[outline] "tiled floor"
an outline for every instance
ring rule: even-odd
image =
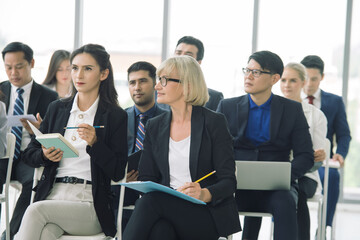
[[[335,240],[360,240],[360,233],[359,229],[360,223],[360,205],[350,204],[338,204],[337,212],[336,217],[336,222]],[[314,203],[309,203],[310,212],[311,218],[311,234],[313,240],[317,226],[317,205]],[[269,232],[270,234],[270,218],[264,218],[262,226],[259,237],[259,240],[265,240],[270,239]],[[2,232],[5,228],[5,215],[3,210],[1,216],[1,222],[0,231]],[[233,240],[241,240],[241,233],[239,233],[234,235]],[[15,191],[13,189],[9,192],[13,196]],[[328,235],[327,239],[330,239],[329,230],[328,228]],[[12,202],[10,204],[10,210],[13,207]],[[242,218],[241,221],[243,223]]]

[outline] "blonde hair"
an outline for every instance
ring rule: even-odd
[[[178,74],[181,81],[180,83],[183,88],[185,98],[185,102],[195,106],[204,106],[208,100],[209,96],[207,87],[202,70],[198,62],[192,57],[184,55],[186,56],[180,56],[172,57],[168,59],[161,63],[156,73],[158,76],[162,72],[169,74],[176,68]]]
[[[285,68],[289,68],[295,70],[298,74],[301,80],[301,81],[305,81],[307,78],[307,74],[305,66],[303,64],[294,62],[292,62],[288,63],[285,67]]]

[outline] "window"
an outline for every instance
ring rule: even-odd
[[[348,155],[346,159],[344,170],[344,199],[360,199],[360,180],[359,176],[360,168],[360,129],[359,125],[360,119],[360,98],[359,94],[360,90],[360,71],[359,67],[360,63],[360,34],[358,30],[360,27],[360,1],[353,1],[351,42],[350,57],[350,62],[349,83],[348,88],[347,111],[347,115],[352,138]]]
[[[200,1],[183,0],[181,1],[171,1],[170,5],[169,44],[168,54],[172,56],[176,47],[177,41],[184,36],[192,36],[202,41],[205,49],[204,58],[201,65],[203,70],[208,87],[223,92],[225,98],[236,96],[243,94],[243,82],[242,67],[246,66],[247,59],[251,53],[252,27],[253,13],[253,1],[238,1],[234,0],[214,1],[198,0]]]
[[[70,1],[62,1],[56,0],[52,1],[42,0],[35,1],[19,0],[14,1],[0,1],[0,46],[1,52],[8,43],[15,41],[23,42],[31,47],[34,52],[35,66],[31,73],[36,82],[41,83],[45,78],[52,53],[56,50],[61,49],[72,51],[74,39],[74,2]],[[6,75],[3,62],[1,56],[0,71],[0,82],[8,79]]]
[[[342,94],[342,69],[345,29],[346,9],[346,1],[339,0],[335,1],[331,1],[321,0],[317,1],[307,0],[289,1],[285,0],[274,0],[270,1],[261,1],[260,6],[259,19],[258,50],[269,50],[279,55],[282,59],[285,65],[290,61],[299,62],[307,55],[317,55],[321,57],[325,63],[325,77],[320,86],[324,90],[338,95]],[[276,84],[275,90],[277,94],[281,95],[279,84]]]
[[[84,9],[83,44],[94,43],[104,46],[110,55],[114,73],[116,87],[119,95],[119,101],[122,107],[127,107],[133,104],[129,94],[127,82],[127,70],[130,65],[138,61],[147,61],[151,63],[156,67],[160,64],[161,60],[162,32],[163,8],[163,1],[158,0],[154,1],[141,0],[125,1],[110,0],[105,2],[100,2],[96,0],[86,0],[84,3]]]

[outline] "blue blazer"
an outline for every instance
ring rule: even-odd
[[[331,158],[333,154],[332,150],[334,145],[333,141],[333,137],[335,134],[336,138],[337,148],[336,153],[341,154],[345,159],[347,155],[351,138],[350,133],[349,127],[346,114],[345,107],[342,97],[321,90],[321,109],[325,115],[327,119],[328,123],[328,128],[327,137],[331,143]]]
[[[248,95],[222,100],[219,104],[217,111],[223,113],[228,120],[230,131],[234,139],[234,151],[236,160],[272,161],[290,161],[289,157],[292,149],[293,156],[291,177],[292,181],[301,177],[313,166],[314,162],[312,143],[308,125],[300,103],[275,95],[273,95],[270,109],[271,113],[270,124],[270,140],[257,146],[253,145],[251,141],[246,138],[246,132],[249,110],[249,103]]]
[[[136,136],[137,130],[137,126],[135,126],[136,119],[135,106],[133,106],[126,109],[126,110],[128,117],[128,128],[127,139],[128,151],[128,155],[132,154],[133,152]],[[157,103],[155,103],[156,107],[153,118],[165,112],[168,112],[168,110],[165,110],[160,107],[159,107]]]
[[[212,201],[207,204],[220,236],[225,236],[241,230],[236,203],[233,195],[236,189],[235,164],[233,153],[232,139],[228,129],[226,121],[223,115],[214,112],[203,107],[193,106],[191,121],[191,131],[189,168],[192,181],[194,181],[216,169],[216,174],[201,181],[200,184],[202,188],[206,187],[210,192],[212,196]],[[169,158],[169,148],[170,126],[172,115],[171,111],[149,120],[147,126],[147,131],[144,142],[144,147],[139,166],[139,181],[153,181],[170,187]]]

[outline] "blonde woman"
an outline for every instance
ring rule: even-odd
[[[241,230],[235,201],[233,195],[236,188],[235,166],[232,143],[232,138],[228,130],[227,123],[223,115],[214,112],[203,107],[209,98],[205,81],[199,65],[194,58],[187,56],[180,56],[171,58],[162,63],[157,71],[158,79],[156,86],[158,102],[168,104],[172,111],[148,120],[143,151],[139,166],[139,181],[152,181],[173,188],[190,196],[205,201],[207,205],[194,204],[182,199],[158,192],[147,193],[136,202],[135,209],[124,232],[124,240],[161,239],[217,239],[221,236],[226,236]],[[216,173],[199,183],[194,182],[215,169]]]

